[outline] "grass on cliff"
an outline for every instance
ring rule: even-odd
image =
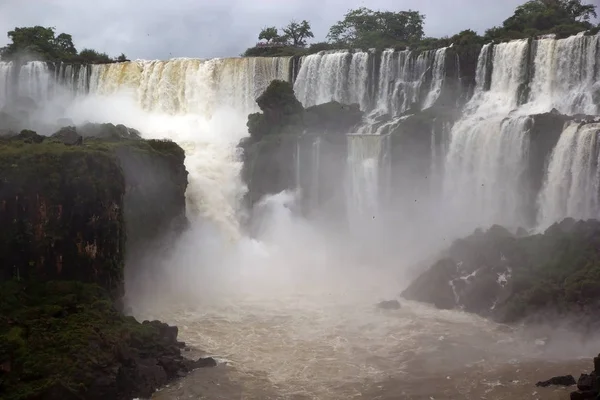
[[[32,398],[58,383],[76,393],[83,393],[107,369],[115,368],[115,358],[121,344],[134,341],[140,343],[151,342],[157,331],[152,326],[140,324],[132,317],[126,317],[119,313],[104,290],[98,286],[71,281],[57,281],[42,283],[13,281],[0,283],[0,381],[0,397],[4,400],[16,400]]]

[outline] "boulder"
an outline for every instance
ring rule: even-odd
[[[566,375],[564,376],[559,376],[553,377],[545,381],[541,381],[536,383],[536,386],[541,387],[547,387],[552,385],[569,387],[568,386],[576,385],[576,381],[572,375]]]
[[[399,301],[395,299],[393,300],[382,301],[377,304],[377,308],[383,309],[386,310],[396,310],[401,308]]]
[[[600,397],[600,354],[594,358],[594,370],[589,374],[581,374],[577,382],[577,391],[572,392],[570,395],[570,400],[577,400],[596,399]]]
[[[82,145],[83,141],[83,137],[77,133],[76,128],[72,127],[63,127],[58,131],[50,136],[53,138],[63,143],[63,144],[71,146],[76,145]]]

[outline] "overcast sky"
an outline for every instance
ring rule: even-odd
[[[323,41],[330,26],[342,18],[349,9],[363,6],[376,10],[417,10],[426,15],[425,30],[427,36],[450,35],[469,28],[482,33],[488,28],[498,24],[511,15],[515,7],[526,0],[244,0],[0,0],[0,47],[9,42],[4,33],[16,27],[40,25],[56,27],[57,33],[71,33],[77,49],[90,48],[115,56],[123,52],[130,58],[161,59],[176,57],[197,57],[202,58],[236,56],[257,42],[257,34],[263,26],[283,26],[293,19],[299,20],[306,19],[311,23],[316,41]],[[600,0],[587,0],[589,4]]]

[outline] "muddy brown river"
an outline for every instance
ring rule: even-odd
[[[155,394],[154,399],[307,399],[413,399],[417,400],[466,399],[568,399],[569,388],[536,388],[535,383],[553,376],[589,372],[592,365],[591,357],[600,347],[594,337],[585,341],[578,336],[554,326],[531,328],[509,327],[458,311],[441,311],[426,305],[400,300],[402,307],[397,310],[378,310],[376,302],[396,297],[401,282],[391,279],[389,274],[368,268],[325,272],[309,268],[301,273],[265,267],[262,271],[239,275],[222,289],[216,289],[205,296],[198,295],[193,305],[189,301],[173,302],[167,307],[148,301],[136,310],[139,318],[158,318],[179,326],[181,339],[193,348],[190,356],[211,355],[221,362],[217,368],[199,370]]]

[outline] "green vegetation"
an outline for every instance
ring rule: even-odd
[[[0,283],[0,398],[5,400],[48,399],[94,399],[107,398],[119,400],[150,395],[160,384],[164,384],[168,375],[158,363],[161,357],[167,356],[178,362],[183,361],[175,342],[176,334],[166,338],[164,325],[156,322],[141,324],[132,317],[126,317],[117,310],[107,292],[99,286],[72,281],[26,282],[13,280]],[[140,376],[151,371],[156,381],[140,382]]]
[[[0,396],[3,400],[48,399],[102,399],[128,400],[135,397],[149,398],[156,389],[195,366],[181,356],[181,343],[176,341],[177,329],[158,322],[140,324],[133,318],[123,316],[119,311],[122,292],[125,258],[139,241],[152,240],[185,218],[185,191],[187,183],[183,150],[175,143],[165,140],[142,140],[138,132],[122,125],[88,124],[77,128],[67,126],[48,138],[27,129],[18,134],[7,133],[0,137],[0,291]]]
[[[365,49],[372,48],[381,49],[385,48],[426,50],[448,46],[453,43],[461,48],[456,51],[472,53],[484,43],[493,41],[498,42],[531,37],[544,34],[556,34],[560,39],[584,31],[594,34],[600,31],[600,24],[593,26],[591,19],[597,17],[595,4],[584,5],[581,0],[531,0],[516,8],[514,15],[505,20],[501,26],[488,29],[483,36],[471,30],[465,30],[453,36],[438,38],[424,37],[423,24],[426,16],[416,11],[375,11],[364,7],[349,10],[342,20],[330,27],[326,42],[316,43],[307,48],[304,42],[302,46],[256,47],[247,49],[243,56],[300,56],[334,48],[358,48]],[[271,43],[276,39],[272,36],[274,28],[265,28],[258,37]]]
[[[556,34],[560,37],[566,37],[594,27],[590,22],[591,17],[597,17],[596,10],[596,5],[588,4],[582,4],[581,0],[531,0],[518,7],[513,15],[504,21],[501,27],[494,27],[485,32],[485,39],[500,41],[530,37],[538,35],[551,33]]]
[[[17,135],[0,137],[0,179],[2,186],[0,201],[0,223],[3,227],[0,236],[0,279],[66,279],[98,284],[117,296],[121,295],[126,236],[130,238],[127,248],[138,241],[158,236],[161,230],[167,231],[173,222],[184,223],[187,174],[184,165],[184,151],[172,141],[141,140],[138,132],[122,125],[102,124],[87,124],[76,129],[72,127],[63,128],[51,137],[42,137],[31,131],[23,131]]]
[[[385,11],[375,11],[362,7],[348,12],[343,19],[332,26],[327,36],[328,41],[340,47],[353,48],[392,47],[398,43],[412,43],[420,40],[424,37],[423,25],[425,16],[416,11],[401,11],[397,12]]]
[[[266,27],[261,30],[258,36],[258,40],[265,40],[265,43],[260,43],[255,47],[247,49],[242,56],[292,56],[297,55],[304,51],[307,44],[306,40],[314,37],[309,22],[305,20],[299,22],[291,21],[287,26],[283,27],[281,36],[276,26]]]
[[[594,220],[578,221],[569,218],[550,227],[542,235],[512,234],[500,226],[494,226],[484,233],[480,229],[468,237],[455,241],[447,252],[446,257],[439,261],[412,283],[403,294],[407,298],[434,304],[440,308],[454,308],[460,305],[464,310],[493,318],[502,322],[516,322],[524,319],[563,316],[573,312],[583,320],[597,318],[595,311],[600,303],[600,222]],[[501,285],[500,275],[506,279]]]
[[[71,34],[61,33],[55,36],[55,28],[51,27],[33,26],[35,27],[18,27],[13,30],[8,32],[8,36],[11,41],[7,46],[0,48],[0,58],[4,61],[18,60],[25,61],[59,61],[81,63],[106,63],[118,61],[127,61],[126,55],[122,54],[114,59],[110,58],[107,54],[98,52],[91,49],[84,49],[78,53],[73,43]]]

